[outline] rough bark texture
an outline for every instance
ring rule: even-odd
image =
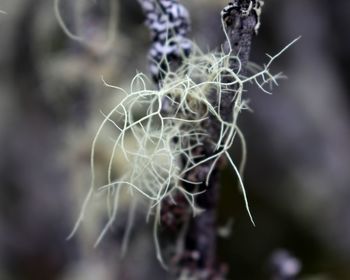
[[[220,265],[216,258],[216,237],[217,233],[216,216],[217,203],[220,186],[220,168],[223,164],[219,162],[216,167],[210,178],[208,186],[204,183],[199,186],[196,186],[199,190],[207,190],[206,192],[197,197],[197,205],[205,211],[200,215],[190,221],[186,237],[184,259],[179,268],[182,272],[186,269],[186,273],[199,279],[221,279],[225,278],[226,270],[225,266]],[[229,14],[225,21],[230,42],[232,49],[233,55],[238,55],[241,61],[243,71],[248,61],[252,38],[254,34],[254,29],[257,23],[257,18],[255,14],[251,12],[248,16],[243,16],[239,9],[234,9]],[[202,124],[211,136],[203,146],[201,153],[208,157],[214,154],[214,148],[212,143],[216,143],[220,130],[220,125],[215,118],[210,118]],[[232,121],[233,101],[232,103],[232,94],[222,94],[221,107],[221,117],[226,121]],[[198,181],[204,182],[212,164],[212,160],[199,166],[188,174],[186,179],[190,180],[194,178]],[[217,105],[218,101],[218,96],[216,92],[211,93],[211,103]],[[237,65],[232,61],[232,68],[236,69]],[[196,187],[188,185],[187,188],[191,190]]]
[[[212,167],[213,161],[203,163],[185,174],[183,186],[188,192],[206,191],[196,198],[196,206],[205,211],[193,219],[191,208],[180,194],[174,198],[176,203],[169,198],[162,201],[161,219],[163,247],[171,261],[171,270],[175,277],[183,277],[199,279],[225,279],[226,269],[216,260],[216,212],[220,183],[219,170],[222,165],[222,159],[214,169],[207,185],[206,178]],[[186,38],[189,27],[189,19],[186,9],[177,1],[158,0],[160,1],[139,0],[147,20],[146,23],[152,34],[152,45],[149,56],[158,64],[151,63],[150,69],[157,83],[161,78],[160,71],[167,71],[161,62],[164,56],[172,68],[179,64],[178,56],[182,53],[188,56],[191,46]],[[261,1],[242,1],[233,1],[223,10],[222,15],[229,42],[226,42],[226,51],[240,58],[241,71],[243,71],[248,61],[252,37],[258,26]],[[209,136],[203,141],[203,145],[192,150],[192,154],[200,156],[197,162],[210,157],[216,153],[215,145],[219,140],[221,126],[217,118],[209,115],[208,119],[203,122],[202,126]],[[221,118],[228,122],[233,122],[234,91],[227,91],[222,94],[222,100],[218,100],[219,94],[213,91],[209,95],[209,100],[214,107],[221,106],[220,110]],[[231,68],[237,72],[239,67],[236,59],[232,59]],[[233,77],[223,77],[223,82],[231,81]],[[184,182],[204,182],[199,185],[194,185]],[[162,69],[153,69],[157,65]],[[187,158],[183,158],[184,166]],[[171,42],[169,46],[167,42]]]
[[[216,260],[216,240],[217,234],[216,213],[220,184],[220,168],[222,164],[222,159],[214,169],[207,186],[206,178],[214,161],[205,162],[184,175],[186,181],[204,182],[199,185],[193,185],[189,183],[184,183],[184,188],[189,191],[207,191],[197,197],[196,205],[205,211],[193,219],[190,207],[181,195],[175,197],[176,204],[169,199],[163,200],[161,218],[163,231],[166,241],[163,240],[164,247],[171,247],[167,250],[171,258],[171,270],[175,277],[181,277],[200,279],[224,279],[227,269]],[[222,15],[230,42],[225,44],[226,51],[232,51],[232,55],[239,56],[243,72],[248,61],[252,39],[258,22],[258,15],[255,10],[247,7],[255,7],[257,1],[236,1],[225,8]],[[204,142],[202,146],[192,151],[193,154],[202,155],[198,162],[216,153],[214,144],[219,140],[220,130],[220,124],[215,117],[211,116],[203,122],[203,127],[210,136]],[[232,121],[233,111],[233,92],[222,94],[221,107],[221,118],[226,121]],[[210,92],[210,102],[216,107],[219,103],[217,92]],[[233,59],[231,66],[234,70],[238,69],[237,60]],[[171,57],[167,57],[171,61]]]

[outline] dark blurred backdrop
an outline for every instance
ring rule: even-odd
[[[102,118],[100,110],[106,111],[118,102],[118,96],[102,84],[101,75],[112,84],[126,87],[136,70],[147,71],[148,30],[143,26],[143,17],[136,0],[61,0],[60,9],[64,21],[72,31],[82,37],[82,41],[74,41],[64,34],[54,14],[54,2],[45,0],[1,0],[0,8],[8,14],[0,14],[0,275],[0,280],[152,279],[166,279],[165,273],[156,261],[149,227],[141,219],[133,233],[128,254],[124,259],[119,258],[120,237],[124,227],[118,225],[95,250],[93,244],[105,221],[101,205],[96,204],[73,240],[65,240],[73,226],[90,182],[89,157],[92,138]],[[253,113],[244,112],[239,121],[248,143],[248,159],[245,180],[252,210],[257,224],[255,228],[250,224],[235,178],[229,170],[224,172],[218,221],[223,226],[232,220],[232,232],[229,238],[219,240],[219,257],[230,266],[229,279],[272,279],[269,270],[269,262],[276,252],[282,249],[295,257],[301,265],[300,279],[350,279],[350,76],[350,2],[346,0],[266,0],[260,32],[253,42],[252,61],[262,64],[267,60],[265,53],[275,54],[288,43],[300,35],[301,39],[276,61],[273,70],[285,72],[289,79],[281,81],[271,97],[254,88],[247,93]],[[221,30],[219,12],[227,1],[201,0],[183,0],[192,14],[192,37],[204,50],[218,47],[225,40]],[[102,163],[109,154],[103,144],[97,147],[98,158]],[[116,10],[111,9],[111,1],[116,1]],[[101,163],[100,172],[106,172]]]

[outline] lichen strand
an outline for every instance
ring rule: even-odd
[[[245,148],[243,136],[237,125],[238,114],[248,106],[242,97],[247,83],[254,83],[265,92],[269,93],[268,88],[277,83],[280,74],[272,75],[269,71],[270,64],[294,41],[275,56],[269,56],[269,62],[258,71],[243,74],[239,67],[233,71],[230,66],[233,60],[237,60],[239,66],[239,58],[225,53],[204,53],[195,47],[190,55],[176,71],[170,71],[165,74],[160,90],[151,90],[150,81],[142,74],[137,74],[131,82],[129,91],[105,83],[105,85],[118,91],[123,95],[120,102],[106,115],[97,132],[93,142],[91,154],[92,184],[73,232],[74,233],[83,219],[90,200],[95,192],[106,194],[110,216],[108,221],[97,240],[96,245],[98,244],[116,219],[119,202],[127,196],[138,205],[147,203],[148,207],[146,213],[147,219],[154,216],[154,239],[158,259],[163,263],[158,237],[158,227],[161,220],[161,211],[162,203],[166,198],[168,204],[175,201],[175,196],[181,195],[189,206],[194,216],[203,212],[195,203],[195,197],[206,190],[185,189],[184,185],[196,185],[208,183],[215,166],[221,159],[226,158],[239,180],[247,211],[253,224],[253,219],[249,209],[248,201],[238,167],[229,155],[229,150],[237,137],[241,140],[243,151],[243,163],[245,159]],[[96,187],[95,176],[95,148],[99,139],[111,129],[115,129],[112,149],[108,163],[108,170],[105,185]],[[232,103],[232,113],[229,119],[223,119],[220,104],[229,93]],[[126,172],[117,178],[112,177],[113,171],[118,168],[115,164],[116,155],[123,158],[126,166]],[[215,120],[219,127],[218,135],[208,137],[209,130],[205,125],[209,117]],[[188,176],[196,167],[211,163],[205,173],[195,177]],[[202,152],[203,145],[211,145],[213,153],[209,157]],[[206,139],[215,139],[209,144]],[[129,233],[133,224],[128,224]],[[143,114],[138,113],[141,105]]]

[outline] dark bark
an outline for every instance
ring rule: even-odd
[[[225,278],[226,268],[217,261],[216,256],[216,235],[217,237],[216,214],[217,204],[220,187],[220,168],[222,164],[218,163],[213,172],[210,178],[208,186],[205,183],[205,179],[210,168],[213,162],[209,161],[199,166],[187,175],[188,179],[193,178],[204,183],[199,186],[199,190],[206,190],[206,192],[197,197],[197,205],[201,208],[205,210],[202,214],[191,220],[186,237],[184,257],[183,262],[179,268],[181,271],[188,270],[189,274],[197,279],[221,279]],[[249,58],[251,42],[258,19],[255,13],[244,16],[239,8],[231,11],[225,19],[228,34],[233,54],[238,56],[242,64],[242,70],[243,72]],[[212,143],[216,143],[218,139],[216,139],[220,132],[220,124],[216,118],[211,117],[203,125],[209,133],[210,137],[203,146],[202,154],[208,157],[214,154],[214,148]],[[221,102],[221,117],[227,121],[232,121],[232,113],[233,109],[232,94],[223,94]],[[218,102],[218,97],[215,91],[211,95],[211,102],[216,105]],[[238,67],[234,59],[231,67],[236,70]],[[194,189],[194,186],[187,186],[188,189]]]
[[[199,185],[193,185],[189,183],[184,183],[184,188],[189,191],[207,191],[196,197],[196,205],[205,211],[193,219],[190,207],[181,195],[175,197],[176,205],[170,199],[163,201],[161,218],[163,231],[163,243],[166,243],[165,247],[178,247],[170,250],[172,257],[171,270],[175,277],[183,276],[198,279],[224,279],[227,269],[219,263],[216,257],[217,238],[216,213],[220,184],[220,168],[223,162],[219,160],[211,175],[208,185],[206,185],[206,177],[211,168],[213,161],[206,162],[198,166],[184,175],[186,181],[204,182]],[[248,61],[252,39],[259,19],[255,9],[248,10],[249,2],[256,4],[256,1],[237,1],[233,6],[228,6],[223,17],[229,40],[225,45],[226,50],[239,57],[243,71]],[[209,116],[208,120],[203,122],[203,127],[210,135],[204,142],[202,147],[191,152],[202,156],[198,162],[216,153],[213,143],[217,143],[220,132],[220,122],[213,116]],[[233,93],[222,94],[221,107],[221,117],[226,121],[232,121],[233,103]],[[214,107],[219,104],[217,92],[211,92],[209,99]],[[234,70],[238,70],[237,60],[233,59],[231,66]],[[180,232],[185,228],[185,236],[181,236]],[[232,49],[227,48],[232,45]],[[184,244],[179,247],[179,243]]]

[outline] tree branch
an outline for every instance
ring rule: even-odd
[[[219,168],[223,165],[224,159],[216,159],[202,163],[185,174],[183,186],[186,191],[191,192],[206,191],[196,197],[196,205],[205,211],[196,217],[192,218],[191,208],[181,194],[175,195],[172,199],[168,198],[162,202],[161,225],[167,240],[163,242],[166,246],[172,261],[170,269],[176,277],[185,277],[199,279],[225,279],[226,269],[218,263],[216,256],[216,237],[217,233],[216,214],[220,183]],[[234,72],[245,71],[249,58],[252,38],[259,28],[260,22],[259,18],[263,1],[251,0],[235,0],[223,9],[221,14],[227,40],[224,47],[226,51],[231,53],[240,59],[230,59],[230,66]],[[163,39],[162,30],[154,20],[156,18],[160,19],[165,15],[167,19],[171,19],[170,10],[165,9],[166,5],[181,5],[176,1],[160,0],[156,1],[146,0],[140,1],[147,18],[147,24],[152,32],[153,43],[150,53],[151,58],[161,67],[156,72],[155,65],[151,63],[151,71],[156,82],[161,81],[161,72],[169,70],[163,67],[161,55],[171,62],[178,62],[182,54],[188,55],[190,48],[186,39],[189,21],[187,15],[181,18],[185,24],[171,25],[170,38],[177,38],[177,43],[173,49],[169,50],[163,47],[166,43]],[[216,117],[209,115],[208,119],[202,122],[202,126],[208,135],[204,141],[203,145],[192,150],[191,154],[198,155],[197,163],[217,153],[214,143],[220,141],[220,123]],[[213,107],[220,107],[220,114],[223,121],[233,122],[233,91],[226,90],[221,96],[215,91],[209,92],[209,100]],[[161,14],[154,13],[156,5],[161,5]],[[209,180],[206,185],[206,179],[213,165],[215,165]],[[187,182],[203,182],[195,185]],[[183,157],[183,166],[187,160]],[[228,78],[223,77],[223,82]],[[182,30],[180,26],[186,26]],[[175,47],[181,49],[175,51]],[[183,12],[182,15],[188,14]]]

